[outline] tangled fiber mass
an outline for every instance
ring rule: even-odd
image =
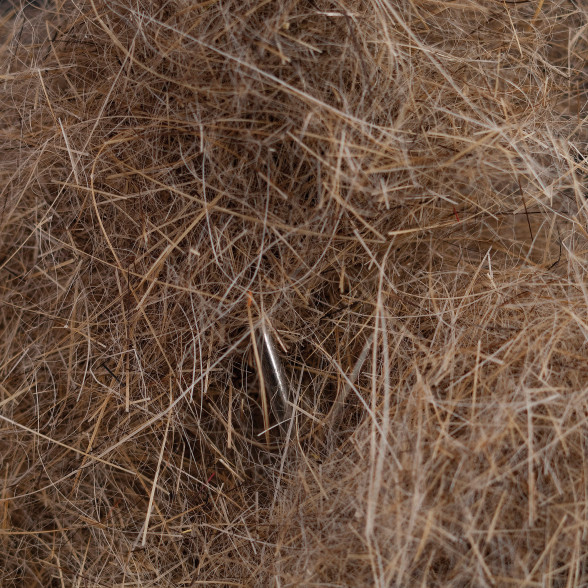
[[[57,0],[33,5],[2,4],[0,30],[0,581],[2,587],[369,586],[579,586],[588,584],[588,246],[586,194],[588,6],[583,0],[149,0]],[[288,378],[289,418],[280,423],[260,370],[256,335],[266,325]]]

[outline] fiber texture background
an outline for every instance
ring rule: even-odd
[[[0,585],[4,587],[371,586],[579,586],[588,584],[588,366],[586,360],[588,329],[586,166],[588,6],[584,1],[404,0],[113,0],[59,1],[33,4],[3,3],[0,20]],[[280,428],[259,374],[254,337],[263,321],[268,325],[288,376],[293,418]]]

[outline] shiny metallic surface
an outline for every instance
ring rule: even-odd
[[[262,369],[265,387],[272,413],[282,427],[288,427],[288,422],[292,416],[292,410],[288,380],[281,360],[278,354],[274,340],[266,323],[264,321],[260,328],[258,336],[258,344],[260,353]]]

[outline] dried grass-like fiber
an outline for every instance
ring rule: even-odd
[[[47,7],[9,10],[2,18],[0,186],[0,585],[5,586],[578,586],[588,582],[586,497],[588,407],[585,171],[587,9],[577,1],[520,2],[415,0],[156,1],[59,1]],[[295,417],[283,437],[261,395],[251,344],[260,321],[268,321],[291,378]]]

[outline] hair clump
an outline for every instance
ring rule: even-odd
[[[586,364],[586,106],[587,10],[581,2],[411,1],[290,0],[204,1],[58,0],[1,9],[0,132],[0,582],[3,586],[461,586],[522,585],[577,586],[588,582],[586,493],[588,368]],[[262,327],[288,376],[290,396],[278,412],[272,404],[271,378],[260,377],[264,348],[255,346]]]

